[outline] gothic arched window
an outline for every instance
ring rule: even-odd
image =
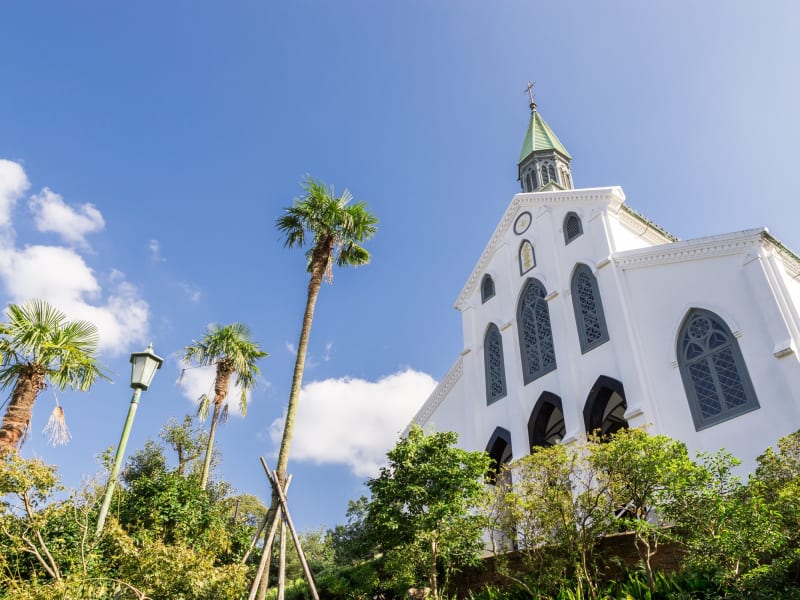
[[[486,274],[483,279],[481,286],[481,298],[483,304],[495,295],[495,287],[494,282],[492,278],[489,274]]]
[[[484,339],[484,350],[485,372],[487,405],[492,403],[506,396],[506,383],[502,342],[502,337],[499,330],[496,325],[490,324]]]
[[[678,335],[677,356],[680,371],[696,430],[705,428],[759,408],[759,404],[736,338],[722,319],[712,312],[701,309],[692,309],[686,317]]]
[[[528,172],[525,177],[526,182],[527,186],[525,190],[526,192],[530,192],[533,191],[533,187],[531,178],[531,174],[532,173]]]
[[[565,217],[563,229],[565,241],[565,246],[578,237],[583,233],[581,220],[575,212],[569,212]]]
[[[532,186],[531,191],[534,191],[538,186],[538,182],[537,173],[535,167],[531,170],[532,184]]]
[[[556,174],[554,166],[551,164],[548,169],[550,178],[552,181],[557,182]]]
[[[547,168],[544,164],[541,169],[541,173],[542,177],[541,176],[543,186],[548,183],[549,180]]]
[[[576,267],[572,278],[571,290],[573,305],[582,353],[585,353],[608,341],[609,337],[597,281],[588,265],[581,264]]]
[[[537,279],[530,279],[525,286],[519,300],[517,311],[517,324],[521,354],[524,384],[526,384],[557,368],[548,305],[545,299],[547,294],[543,285]]]

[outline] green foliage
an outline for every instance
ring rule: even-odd
[[[180,475],[184,475],[195,470],[195,461],[202,456],[208,442],[208,433],[201,428],[189,415],[185,415],[183,421],[179,423],[176,419],[171,419],[165,424],[160,433],[160,438],[177,454],[177,470]]]
[[[685,562],[688,567],[704,572],[711,572],[724,587],[740,587],[742,575],[754,568],[779,549],[781,544],[780,519],[760,495],[752,493],[733,472],[739,461],[728,453],[721,451],[713,455],[707,454],[701,455],[703,469],[700,477],[684,490],[683,494],[664,510],[665,516],[677,525],[683,533],[687,551]]]
[[[438,570],[442,569],[446,577],[465,565],[475,563],[480,555],[484,519],[476,510],[482,503],[484,495],[483,477],[489,468],[489,459],[485,452],[469,452],[455,447],[457,434],[450,432],[427,435],[418,427],[413,427],[387,455],[389,465],[382,468],[378,477],[367,482],[372,494],[367,513],[381,548],[385,552],[389,571],[394,574],[398,585],[407,587],[419,583],[424,578],[436,599],[439,593]]]
[[[252,521],[267,510],[256,499],[244,496],[236,519],[232,518],[236,500],[225,484],[217,484],[208,490],[200,488],[197,475],[183,476],[169,465],[162,446],[150,441],[130,458],[123,474],[123,485],[118,487],[112,512],[100,539],[93,537],[99,490],[91,487],[62,499],[55,468],[38,461],[24,460],[12,453],[0,460],[0,599],[42,599],[178,599],[195,600],[240,599],[246,592],[254,565],[239,562],[256,529]]]
[[[343,566],[357,564],[363,561],[372,559],[375,554],[376,537],[372,521],[368,520],[369,502],[363,494],[357,501],[348,501],[348,508],[346,512],[347,520],[346,525],[338,525],[331,530],[327,534],[333,549],[336,564]]]
[[[669,505],[685,495],[686,491],[703,479],[702,470],[689,456],[684,444],[662,435],[650,435],[643,429],[622,429],[607,440],[596,440],[591,449],[591,461],[608,479],[608,493],[617,512],[621,526],[634,534],[634,541],[647,577],[650,591],[655,592],[655,577],[651,563],[660,542],[673,538],[672,529],[664,527],[658,516],[668,511]]]
[[[571,572],[577,577],[578,586],[593,595],[597,585],[598,571],[594,551],[597,538],[615,531],[614,506],[609,490],[609,478],[591,459],[598,442],[590,440],[569,445],[557,445],[533,449],[531,454],[520,459],[508,467],[509,475],[504,478],[506,484],[497,486],[494,508],[494,530],[506,540],[517,540],[522,548],[528,570],[537,565],[537,586],[551,590],[560,585]]]

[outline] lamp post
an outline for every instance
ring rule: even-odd
[[[134,392],[115,457],[98,519],[95,536],[99,536],[102,531],[108,512],[127,443],[142,391],[147,390],[157,369],[161,367],[163,359],[154,353],[151,343],[144,352],[131,353],[130,361],[132,366],[131,373],[131,386]]]

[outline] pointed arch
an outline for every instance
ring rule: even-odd
[[[602,436],[610,435],[622,429],[628,428],[628,423],[624,416],[627,406],[624,389],[621,382],[608,376],[602,375],[596,381],[589,393],[583,411],[585,426],[587,434],[597,432]]]
[[[561,398],[555,394],[545,391],[540,396],[531,413],[528,423],[528,431],[530,448],[551,446],[559,443],[566,436],[566,431]]]
[[[489,455],[491,462],[490,470],[487,476],[487,482],[492,484],[496,483],[498,471],[504,465],[512,461],[513,455],[510,432],[506,429],[498,426],[495,429],[486,447],[486,451]]]
[[[527,384],[551,371],[556,369],[556,360],[548,304],[546,300],[547,293],[542,283],[534,277],[526,282],[519,299],[517,309],[517,324],[524,383]]]
[[[483,304],[495,295],[495,285],[493,279],[490,274],[485,274],[482,281],[481,286],[481,300]]]
[[[579,263],[574,269],[571,281],[571,295],[582,354],[584,354],[608,341],[609,336],[597,280],[590,267],[585,264]]]
[[[565,217],[563,227],[565,245],[567,245],[583,233],[581,218],[574,212],[568,212]]]
[[[557,177],[556,176],[556,172],[553,164],[550,164],[548,168],[550,179],[556,183],[558,183]]]
[[[535,251],[533,245],[529,240],[526,239],[521,242],[518,253],[520,271],[520,275],[523,275],[533,269],[536,265]]]
[[[677,360],[696,431],[709,427],[759,408],[760,406],[737,340],[724,320],[709,310],[692,308],[687,314],[679,331],[677,343]]]
[[[495,324],[491,323],[488,327],[484,339],[484,356],[486,391],[486,397],[487,405],[501,399],[506,396],[507,392],[502,340],[502,336],[498,328]]]

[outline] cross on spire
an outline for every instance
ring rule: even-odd
[[[530,107],[532,111],[536,109],[536,104],[534,98],[533,88],[537,82],[533,81],[528,83],[526,89],[530,99]]]

